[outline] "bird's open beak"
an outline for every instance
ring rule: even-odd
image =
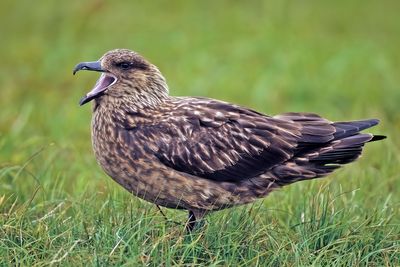
[[[109,87],[114,84],[118,80],[115,76],[110,73],[105,71],[102,67],[100,61],[96,61],[92,62],[83,62],[76,65],[73,71],[74,76],[76,74],[75,73],[81,70],[87,70],[92,71],[103,72],[100,77],[97,81],[93,89],[83,97],[81,99],[79,103],[81,105],[83,105],[89,102],[95,98],[99,96]]]

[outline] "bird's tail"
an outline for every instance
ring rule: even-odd
[[[346,122],[339,122],[331,123],[335,130],[331,141],[324,143],[311,144],[309,143],[301,148],[299,153],[291,160],[282,165],[272,169],[272,173],[276,178],[276,184],[280,186],[288,185],[297,181],[312,179],[326,176],[343,165],[354,161],[361,156],[362,150],[365,143],[380,140],[387,137],[379,135],[374,135],[367,133],[360,133],[360,131],[376,125],[380,122],[374,118],[368,120]]]

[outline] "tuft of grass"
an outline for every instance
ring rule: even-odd
[[[0,2],[1,43],[0,53],[0,266],[160,266],[400,266],[400,161],[399,114],[400,86],[400,22],[397,14],[400,7],[398,1],[341,1],[332,3],[316,1],[255,1],[251,3],[222,1],[133,1],[108,2],[100,0],[57,2],[47,0],[33,4],[29,0]],[[370,131],[389,136],[385,141],[367,144],[363,158],[325,179],[299,183],[284,188],[253,204],[214,213],[207,217],[202,227],[190,236],[184,233],[185,213],[163,208],[169,220],[165,220],[154,206],[130,195],[108,178],[97,165],[91,151],[89,127],[90,108],[77,106],[78,99],[95,83],[96,73],[75,80],[70,71],[77,62],[96,59],[106,51],[119,46],[136,50],[160,67],[169,83],[173,95],[198,95],[217,98],[247,106],[268,114],[292,111],[316,112],[332,120],[346,120],[375,117],[381,119],[381,124]]]

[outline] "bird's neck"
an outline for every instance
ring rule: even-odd
[[[131,129],[136,127],[139,125],[151,125],[160,120],[165,116],[169,115],[174,106],[174,97],[166,96],[165,97],[156,101],[153,98],[146,103],[146,99],[141,98],[139,102],[137,98],[120,98],[118,101],[114,99],[103,99],[100,104],[95,103],[94,106],[92,121],[92,136],[101,135],[109,135],[110,139],[116,138],[110,130],[110,128],[121,129]]]
[[[170,99],[168,91],[168,87],[164,87],[160,85],[154,85],[154,88],[150,87],[145,87],[123,88],[118,88],[118,90],[108,92],[106,94],[95,100],[94,109],[101,108],[109,110],[120,111],[128,111],[137,112],[144,109],[155,109],[160,106],[161,106]]]

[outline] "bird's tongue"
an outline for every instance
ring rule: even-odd
[[[92,97],[96,96],[100,93],[104,91],[111,85],[116,81],[116,78],[112,76],[102,73],[100,77],[97,81],[94,87],[86,96],[88,97]]]
[[[83,97],[82,98],[79,102],[81,106],[97,97],[109,87],[114,84],[117,80],[117,78],[110,74],[102,73],[100,77],[97,81],[93,89]]]

